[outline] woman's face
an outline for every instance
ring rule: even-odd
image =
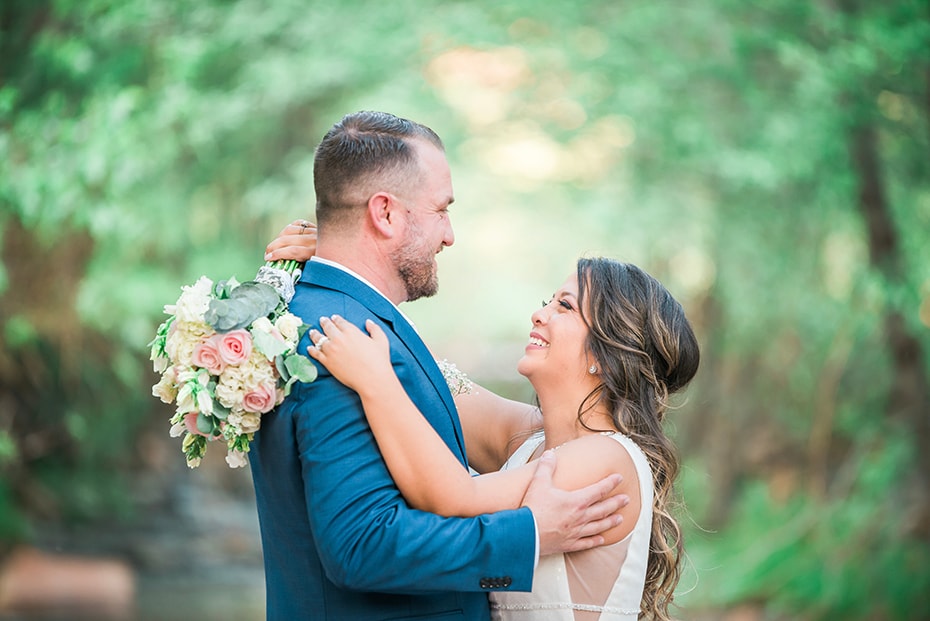
[[[533,326],[525,352],[517,366],[518,372],[530,379],[539,393],[541,387],[558,384],[567,381],[576,383],[590,376],[587,370],[594,361],[585,353],[585,345],[589,330],[581,316],[578,303],[578,284],[576,275],[572,274],[544,306],[533,313],[531,319]]]

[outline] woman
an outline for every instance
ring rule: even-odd
[[[607,620],[666,619],[678,579],[682,544],[679,526],[668,510],[679,465],[675,450],[661,428],[670,395],[686,386],[698,369],[699,353],[696,339],[680,305],[659,282],[635,266],[600,258],[578,260],[577,270],[532,317],[533,329],[517,370],[536,388],[541,418],[528,414],[527,407],[489,394],[458,376],[451,379],[469,388],[456,397],[471,464],[484,475],[472,477],[454,457],[410,401],[393,372],[386,337],[372,321],[367,324],[371,337],[339,317],[320,320],[324,334],[312,330],[310,356],[359,394],[379,447],[398,487],[412,506],[445,515],[471,516],[520,505],[535,467],[532,462],[548,450],[559,453],[555,484],[565,489],[579,488],[616,471],[625,481],[619,492],[631,496],[621,524],[605,534],[605,545],[588,551],[540,558],[531,593],[491,593],[492,613],[499,619]]]

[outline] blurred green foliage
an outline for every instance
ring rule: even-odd
[[[0,538],[8,542],[33,538],[32,523],[133,518],[133,481],[148,468],[144,438],[166,434],[168,413],[147,393],[155,379],[145,355],[163,306],[199,275],[248,278],[260,262],[263,245],[290,219],[312,215],[312,152],[318,138],[341,114],[363,108],[385,109],[432,125],[446,140],[458,196],[453,212],[459,242],[442,257],[443,293],[408,309],[431,343],[479,379],[496,382],[512,373],[532,308],[561,282],[579,254],[605,254],[638,263],[660,278],[685,305],[702,338],[703,368],[675,417],[673,430],[688,465],[681,486],[693,522],[687,543],[694,570],[682,580],[681,605],[697,611],[757,602],[772,619],[919,619],[927,616],[930,573],[928,330],[930,323],[930,16],[925,2],[906,0],[883,3],[709,0],[690,2],[421,2],[202,0],[6,0],[0,16]]]

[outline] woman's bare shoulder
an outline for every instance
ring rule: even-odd
[[[615,543],[621,540],[631,532],[637,521],[641,507],[640,483],[633,457],[625,446],[612,437],[600,434],[591,434],[566,443],[556,450],[557,463],[554,478],[555,486],[572,491],[594,483],[611,474],[618,473],[624,478],[616,493],[629,495],[630,503],[620,511],[624,518],[623,523],[604,534],[607,544]]]

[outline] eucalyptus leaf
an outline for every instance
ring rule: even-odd
[[[271,361],[288,350],[288,344],[268,333],[257,330],[252,331],[253,346],[257,349]]]
[[[316,367],[309,359],[299,355],[292,355],[284,360],[285,366],[292,377],[296,377],[298,381],[305,383],[313,382],[317,377],[318,372]]]
[[[204,316],[205,321],[218,332],[222,333],[247,327],[254,321],[260,317],[266,316],[276,309],[280,299],[276,291],[266,284],[251,281],[242,284],[232,290],[228,299],[212,299]]]
[[[291,374],[287,369],[284,362],[284,356],[280,355],[275,357],[274,362],[275,366],[280,377],[286,382],[291,378]]]
[[[198,414],[196,422],[196,427],[201,433],[208,434],[212,433],[214,426],[214,421],[212,417],[204,414],[202,412]]]
[[[226,420],[231,410],[222,405],[218,401],[214,400],[213,405],[213,416],[220,420]]]
[[[297,382],[297,377],[290,377],[286,382],[283,389],[283,393],[285,397],[289,396],[293,384]]]

